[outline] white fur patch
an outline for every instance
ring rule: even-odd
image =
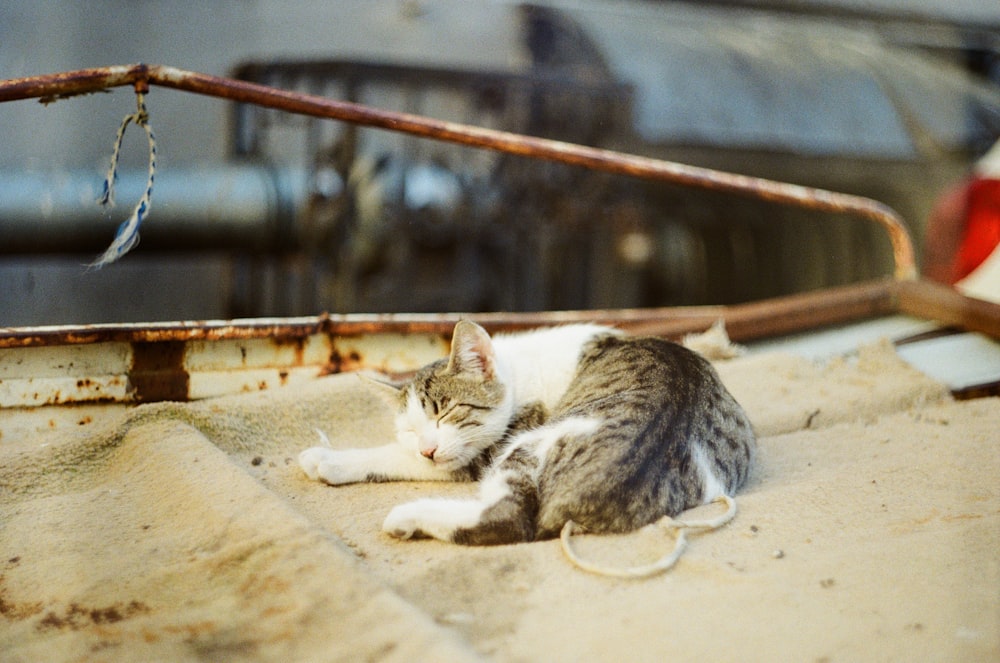
[[[551,448],[554,444],[564,437],[589,435],[595,432],[600,426],[602,420],[592,417],[581,417],[567,418],[549,426],[545,426],[535,431],[539,436],[532,453],[537,457],[540,463],[544,463]]]
[[[377,447],[354,449],[331,449],[324,447],[313,447],[302,452],[299,456],[299,465],[310,479],[323,481],[332,485],[339,485],[367,481],[370,475],[375,475],[391,480],[449,480],[453,478],[449,470],[421,457],[395,442]]]
[[[383,523],[383,531],[397,538],[408,539],[419,531],[425,535],[444,541],[452,541],[455,533],[458,529],[475,527],[480,521],[484,512],[510,494],[510,489],[507,483],[507,472],[488,475],[481,483],[478,499],[463,500],[436,498],[425,498],[393,507]]]
[[[503,471],[501,472],[493,472],[485,476],[480,482],[478,500],[483,506],[484,511],[490,507],[498,503],[512,493],[508,481],[511,472]]]
[[[519,403],[542,402],[548,408],[553,408],[564,393],[575,373],[583,345],[598,335],[621,333],[613,328],[591,324],[574,324],[507,335],[501,334],[494,336],[493,341],[499,373],[504,380],[511,382]]]
[[[692,456],[703,483],[703,496],[702,503],[706,504],[728,494],[724,485],[711,469],[711,464],[704,449],[698,444],[692,446]]]
[[[426,498],[396,506],[389,513],[383,523],[382,530],[396,538],[409,539],[418,531],[428,536],[445,541],[452,541],[456,529],[473,526],[479,522],[483,509],[482,505],[477,500],[461,500]]]
[[[568,436],[593,434],[600,426],[601,420],[597,418],[580,416],[569,418],[531,430],[520,433],[513,439],[495,463],[499,465],[509,457],[517,449],[527,449],[539,460],[537,472],[541,469],[552,446],[561,439]]]

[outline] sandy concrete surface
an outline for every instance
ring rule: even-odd
[[[1000,398],[953,403],[943,387],[904,364],[888,345],[875,345],[853,358],[819,364],[780,354],[755,355],[717,363],[724,380],[748,411],[761,437],[758,461],[749,483],[737,497],[740,514],[721,530],[691,536],[685,554],[670,572],[643,581],[589,575],[568,564],[557,541],[471,549],[432,541],[400,542],[380,533],[380,523],[392,505],[421,496],[471,494],[473,485],[420,483],[329,487],[306,480],[293,459],[301,449],[315,445],[320,427],[338,448],[383,443],[391,433],[388,414],[351,375],[334,376],[293,388],[188,403],[143,405],[73,431],[4,440],[0,448],[0,661],[238,660],[371,661],[664,661],[977,661],[1000,660]],[[588,559],[619,565],[649,563],[673,545],[664,532],[646,530],[623,536],[579,536],[574,545]]]

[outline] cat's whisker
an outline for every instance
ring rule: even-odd
[[[326,434],[318,428],[314,429],[320,438],[320,442],[322,446],[328,448],[332,448],[332,444]]]

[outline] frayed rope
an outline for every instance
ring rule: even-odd
[[[143,93],[136,91],[137,112],[124,118],[117,132],[109,169],[103,185],[103,191],[97,202],[103,206],[111,208],[114,204],[114,188],[118,175],[118,164],[123,139],[129,123],[134,123],[144,129],[147,135],[149,146],[149,160],[147,184],[143,194],[130,215],[117,229],[113,242],[98,259],[88,265],[89,268],[98,269],[116,261],[136,246],[139,241],[139,228],[149,212],[156,167],[156,144],[154,135],[148,121],[148,116]]]
[[[570,544],[570,538],[578,527],[573,521],[567,521],[561,531],[560,538],[563,550],[568,559],[580,569],[600,575],[622,578],[644,578],[667,571],[678,561],[686,546],[686,530],[711,530],[716,529],[729,522],[736,514],[736,501],[725,494],[713,501],[726,503],[727,511],[716,518],[699,521],[680,521],[667,516],[659,520],[655,525],[667,530],[676,530],[676,539],[672,551],[654,563],[643,566],[622,568],[604,566],[582,560],[574,551]]]

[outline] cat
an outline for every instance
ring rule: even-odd
[[[394,507],[383,522],[383,530],[396,538],[427,537],[463,544],[481,545],[515,543],[555,537],[569,520],[593,533],[624,533],[733,493],[747,480],[755,452],[755,436],[749,420],[706,359],[676,343],[653,337],[630,337],[613,328],[590,324],[575,324],[491,337],[481,326],[463,319],[454,328],[450,355],[421,369],[402,388],[371,380],[370,384],[394,406],[397,440],[381,447],[339,450],[316,446],[300,453],[299,464],[309,478],[335,485],[357,482],[411,480],[480,480],[475,499],[421,499]]]

